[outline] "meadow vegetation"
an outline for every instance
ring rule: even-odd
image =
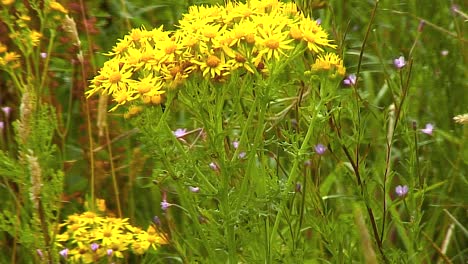
[[[467,90],[466,14],[461,1],[392,1],[328,0],[166,1],[111,1],[1,0],[0,13],[0,236],[0,263],[467,263],[468,94]]]

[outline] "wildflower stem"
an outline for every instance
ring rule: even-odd
[[[41,81],[39,88],[39,94],[42,94],[43,88],[44,90],[45,83],[47,79],[47,74],[49,74],[49,72],[48,68],[52,51],[56,33],[56,31],[51,29],[50,31],[49,44],[47,48],[47,55],[45,59],[44,65],[42,70],[42,74]],[[37,58],[40,56],[36,56],[35,58],[37,67],[39,64],[39,62],[37,62]]]
[[[370,219],[374,237],[384,261],[386,264],[388,261],[383,251],[383,244],[378,231],[377,226],[374,215],[372,210],[368,203],[367,199],[364,199],[365,206]],[[357,183],[360,189],[361,197],[366,193],[365,188],[362,182],[360,173],[359,168],[356,164],[356,161],[352,158],[351,154],[346,146],[343,143],[341,146],[344,153],[351,165],[354,173],[356,177]],[[341,127],[339,125],[335,125],[336,131],[339,139],[342,141]],[[337,124],[336,119],[332,114],[333,124]]]
[[[115,200],[117,207],[118,214],[119,218],[122,218],[122,212],[121,208],[119,191],[115,170],[115,166],[113,161],[114,159],[112,150],[112,146],[109,134],[108,126],[104,126],[104,133],[106,137],[107,148],[109,156],[110,169],[112,179],[115,198]],[[94,204],[94,199],[93,202]]]
[[[304,155],[306,150],[308,146],[308,143],[312,135],[313,130],[315,123],[316,114],[318,110],[316,106],[311,114],[311,118],[308,129],[306,135],[296,156],[292,167],[286,184],[282,194],[283,198],[279,207],[279,210],[275,218],[275,221],[271,232],[269,244],[270,249],[276,237],[276,233],[278,229],[281,216],[285,210],[288,199],[286,199],[287,193],[289,192],[289,188],[296,179],[297,178],[297,174],[300,158]],[[273,263],[273,257],[270,251],[269,259],[269,263]],[[323,105],[321,101],[317,103],[317,106]]]
[[[83,96],[82,102],[85,106],[86,121],[87,125],[88,137],[89,152],[88,150],[89,157],[91,180],[90,179],[91,191],[91,198],[90,211],[95,212],[95,178],[94,157],[94,153],[93,151],[94,147],[94,143],[92,133],[91,117],[90,112],[90,105],[89,107],[90,102],[86,100],[85,95],[84,93]],[[84,75],[84,65],[82,65],[82,77],[86,77]],[[85,78],[83,78],[84,82]]]
[[[173,136],[172,131],[167,122],[167,118],[169,115],[170,111],[170,107],[174,98],[174,94],[170,93],[169,92],[168,97],[166,104],[166,109],[160,119],[157,126],[156,131],[160,131],[160,126],[164,126],[166,133],[171,134],[171,138],[173,143],[180,152],[184,157],[185,159],[194,161],[193,162],[193,164],[197,164],[196,163],[191,155],[188,155],[187,151],[186,151],[177,138]],[[217,193],[217,190],[200,170],[198,166],[195,166],[194,168],[197,175],[201,179],[206,183],[212,193]]]
[[[375,15],[378,7],[379,1],[380,0],[377,0],[372,11],[371,16],[363,42],[360,51],[359,60],[358,62],[356,74],[356,78],[355,83],[357,84],[359,79],[361,66],[365,48],[369,35],[371,31],[372,25],[374,21]],[[359,96],[357,90],[357,86],[358,85],[353,85],[353,88],[358,97]]]

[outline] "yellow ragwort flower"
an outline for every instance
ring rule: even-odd
[[[268,61],[273,57],[275,60],[279,60],[281,56],[289,56],[284,52],[292,49],[295,47],[288,45],[294,40],[288,38],[288,32],[281,32],[281,27],[276,28],[278,29],[272,30],[266,30],[262,28],[259,28],[258,31],[259,34],[257,43],[258,43],[257,47],[259,52],[259,56],[265,56]],[[258,65],[258,63],[255,64]]]
[[[9,62],[14,62],[20,59],[20,55],[18,53],[14,52],[6,52],[3,58],[6,64],[11,63]]]
[[[0,42],[0,53],[3,53],[7,51],[7,49],[8,51],[7,46]]]
[[[161,27],[149,31],[144,28],[133,29],[117,43],[107,55],[113,57],[104,66],[90,84],[90,89],[85,93],[89,96],[98,92],[110,94],[117,104],[111,110],[128,103],[132,105],[142,105],[131,101],[140,98],[143,104],[160,104],[165,98],[167,90],[178,87],[193,76],[199,76],[216,81],[222,81],[234,71],[239,70],[241,74],[261,72],[268,73],[271,61],[289,63],[293,55],[301,55],[301,48],[315,56],[325,52],[326,48],[336,48],[326,33],[317,22],[303,15],[294,3],[283,3],[277,0],[251,0],[244,3],[229,2],[226,6],[192,6],[179,22],[178,30],[166,31]],[[317,57],[316,63],[312,66],[313,70],[332,70],[334,75],[343,75],[345,71],[342,61],[336,55],[327,54]],[[145,244],[138,244],[138,250],[145,248]],[[133,113],[127,112],[125,117],[132,117]],[[282,61],[283,58],[291,58],[286,61]]]
[[[6,5],[4,6],[10,5],[16,1],[14,0],[1,0],[2,5]]]
[[[338,75],[344,76],[346,72],[346,70],[344,66],[343,65],[343,61],[341,60],[337,54],[331,53],[327,53],[324,55],[318,55],[318,56],[315,62],[312,66],[312,70],[315,71],[330,71],[333,76]]]
[[[38,46],[41,38],[42,38],[43,35],[40,33],[34,30],[30,32],[30,37],[32,44],[32,46]]]
[[[101,77],[101,86],[105,92],[109,94],[113,94],[123,90],[126,91],[130,83],[135,81],[131,78],[133,73],[133,69],[126,65],[125,64],[121,65],[121,61],[113,59],[106,62],[100,72]]]
[[[158,94],[159,95],[165,93],[165,92],[166,91],[162,90],[163,86],[163,81],[161,77],[153,77],[153,75],[149,75],[142,78],[141,77],[139,81],[134,82],[129,85],[129,89],[130,89],[136,94],[140,94],[141,96],[145,95],[146,96],[153,96]]]
[[[49,4],[49,7],[53,10],[58,11],[65,14],[68,14],[68,10],[64,8],[61,4],[55,1],[51,1]]]
[[[199,65],[200,69],[202,72],[203,77],[207,77],[207,76],[213,79],[224,76],[228,75],[230,67],[229,66],[226,62],[225,57],[223,53],[220,53],[220,55],[210,54],[206,54],[203,58],[202,56],[201,61],[195,60],[191,61],[194,63],[198,65]]]
[[[336,48],[336,45],[331,44],[332,40],[328,40],[328,35],[317,22],[309,18],[303,18],[299,23],[299,28],[302,33],[303,39],[307,44],[308,49],[316,53],[324,52],[324,47]],[[298,33],[294,33],[295,35]]]

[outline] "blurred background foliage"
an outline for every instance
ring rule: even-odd
[[[440,182],[447,182],[440,189],[429,193],[425,229],[428,236],[440,246],[445,234],[438,230],[446,229],[450,221],[440,208],[449,210],[458,219],[466,219],[467,166],[468,154],[466,143],[467,130],[453,122],[452,118],[456,115],[468,112],[466,25],[465,5],[464,1],[390,0],[380,0],[365,48],[361,67],[360,86],[365,97],[369,99],[369,108],[363,111],[384,111],[391,103],[397,84],[390,81],[396,72],[392,69],[392,60],[402,55],[412,59],[413,66],[408,109],[402,122],[411,128],[413,120],[420,129],[427,123],[435,124],[437,136],[421,138],[421,163],[429,185]],[[76,61],[76,47],[69,44],[69,40],[64,32],[54,48],[50,72],[50,93],[46,98],[56,107],[59,132],[53,141],[60,147],[65,175],[65,183],[63,216],[82,210],[89,191],[89,152],[93,151],[96,156],[94,161],[97,196],[106,199],[111,213],[117,214],[110,177],[111,166],[115,169],[118,178],[123,214],[140,226],[147,226],[153,217],[161,214],[161,193],[152,180],[153,167],[150,157],[145,155],[144,144],[139,142],[135,132],[120,112],[108,113],[109,139],[96,124],[99,111],[97,98],[92,98],[88,101],[91,110],[92,136],[95,141],[94,150],[89,149],[83,93],[89,80],[95,75],[106,59],[103,53],[110,51],[117,41],[133,28],[142,27],[149,29],[163,25],[166,30],[176,30],[178,21],[191,5],[212,4],[224,4],[224,1],[145,0],[120,1],[108,0],[86,1],[59,1],[69,10],[69,14],[76,21],[82,43],[86,67],[81,69]],[[375,2],[358,0],[297,0],[298,4],[305,13],[320,21],[337,42],[339,53],[343,55],[348,73],[356,72],[360,53]],[[9,118],[3,117],[3,121],[10,123],[18,117],[19,96],[4,72],[0,72],[0,106],[11,106],[13,110]],[[466,263],[467,234],[456,232],[453,246],[447,254],[453,257],[454,263]],[[0,22],[0,41],[9,45],[8,31],[4,24]],[[400,157],[396,166],[405,171],[406,149],[398,149]],[[381,124],[371,120],[368,124],[369,129],[377,129]],[[9,248],[2,245],[1,255],[9,256]],[[7,132],[3,129],[3,141],[9,140]],[[183,124],[183,116],[179,116],[179,124]],[[112,154],[107,148],[112,144]],[[8,257],[1,257],[2,264]]]

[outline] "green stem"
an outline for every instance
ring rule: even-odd
[[[311,114],[311,119],[306,135],[297,155],[296,156],[286,184],[282,194],[283,199],[280,205],[279,210],[275,218],[274,226],[271,231],[269,246],[271,248],[276,236],[278,229],[281,216],[286,207],[288,200],[284,197],[286,197],[290,187],[297,177],[297,173],[299,165],[300,157],[305,154],[306,150],[309,146],[308,143],[312,135],[314,126],[317,108],[314,108],[315,111]],[[270,252],[268,263],[273,263],[273,256]],[[316,105],[320,106],[321,102]]]

